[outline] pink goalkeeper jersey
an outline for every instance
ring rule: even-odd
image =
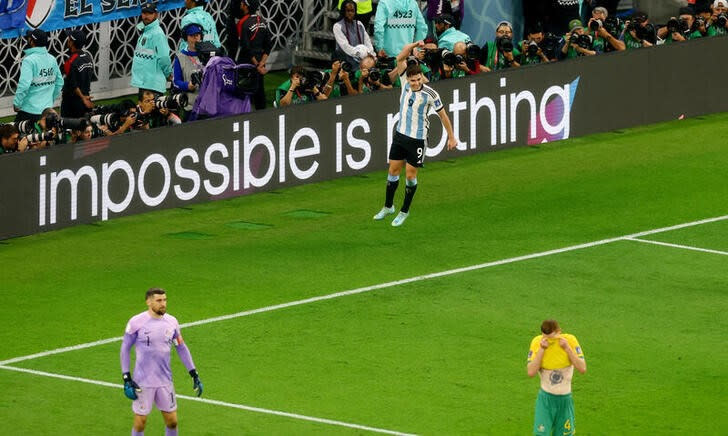
[[[183,343],[177,318],[165,313],[161,318],[154,318],[146,311],[131,318],[126,327],[125,336],[129,335],[135,349],[136,359],[133,377],[140,387],[158,387],[172,384],[172,372],[170,366],[171,348]]]

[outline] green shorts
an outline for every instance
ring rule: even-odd
[[[541,436],[570,436],[575,434],[575,425],[573,400],[571,394],[561,395],[556,395],[540,390],[536,402],[533,434]]]

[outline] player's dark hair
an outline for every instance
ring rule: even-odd
[[[560,330],[560,329],[559,325],[557,321],[552,319],[550,319],[542,322],[541,327],[541,331],[542,333],[547,335]]]
[[[406,72],[406,75],[408,78],[419,74],[422,74],[422,70],[419,64],[408,65]]]
[[[145,299],[149,299],[152,295],[162,295],[166,294],[165,290],[161,288],[158,288],[154,287],[147,290]]]
[[[290,71],[290,77],[292,77],[297,74],[301,76],[305,76],[305,68],[302,66],[296,65],[298,66],[293,66]]]

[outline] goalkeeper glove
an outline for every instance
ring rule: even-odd
[[[141,392],[141,389],[136,382],[133,381],[129,372],[127,372],[122,375],[124,382],[124,392],[126,397],[132,400],[138,399],[137,392]]]
[[[198,398],[202,395],[203,389],[203,385],[199,378],[199,376],[196,370],[197,369],[193,369],[189,371],[190,376],[193,378],[193,388],[197,393]]]

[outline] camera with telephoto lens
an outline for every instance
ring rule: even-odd
[[[343,60],[341,62],[341,70],[342,70],[347,73],[350,74],[353,72],[354,68],[350,62]]]
[[[668,20],[668,21],[666,25],[668,32],[672,34],[673,33],[678,33],[682,31],[681,21],[674,17],[673,17]]]
[[[375,67],[380,73],[380,83],[384,85],[388,86],[392,85],[389,74],[396,66],[396,58],[392,57],[385,58],[378,58]],[[377,81],[372,79],[371,82],[375,82]],[[370,71],[370,80],[371,78],[371,69]]]
[[[465,61],[463,56],[455,54],[445,48],[442,53],[442,63],[450,67],[454,67]]]
[[[594,19],[590,21],[589,26],[590,29],[595,32],[599,30],[599,28],[603,27],[603,23],[602,20],[598,19]]]
[[[13,123],[20,134],[26,134],[35,132],[35,124],[33,121],[27,120],[22,120],[24,121],[20,121]]]
[[[466,57],[469,59],[475,60],[480,58],[482,50],[481,47],[471,42],[466,45]]]
[[[203,75],[202,71],[196,71],[190,74],[190,82],[194,85],[199,87],[202,83]]]
[[[311,91],[315,88],[321,88],[322,84],[327,83],[330,77],[329,73],[324,72],[320,71],[312,70],[305,73],[301,80],[301,89],[305,91]]]
[[[576,35],[576,44],[580,47],[584,49],[591,49],[593,44],[593,37],[590,35],[586,34]]]
[[[27,139],[28,143],[36,143],[44,141],[53,141],[55,137],[55,133],[51,130],[43,132],[39,132],[29,133],[23,137]]]
[[[120,124],[120,118],[119,114],[112,112],[107,113],[103,113],[94,114],[89,117],[89,121],[92,123],[94,127],[105,126],[109,129],[113,131],[119,128]]]
[[[368,80],[370,83],[374,83],[380,81],[382,76],[382,73],[380,69],[376,67],[374,67],[369,70]]]
[[[160,96],[154,99],[154,104],[157,109],[172,109],[172,110],[181,108],[187,105],[188,101],[188,96],[184,93],[178,93],[167,96]]]
[[[62,118],[54,113],[50,113],[45,119],[46,128],[50,129],[57,128],[61,130],[84,130],[88,125],[88,121],[84,118]]]
[[[623,23],[621,19],[615,16],[608,16],[604,21],[603,26],[607,32],[614,36],[618,35],[621,31],[621,26],[622,28]]]
[[[705,26],[706,24],[706,20],[701,16],[697,16],[694,21],[692,30],[695,31],[699,31],[700,28]]]
[[[531,57],[537,56],[538,52],[540,48],[539,44],[535,41],[530,39],[527,43],[526,54]]]
[[[512,39],[508,37],[505,36],[496,38],[496,46],[498,50],[504,52],[508,53],[513,51],[514,47]]]
[[[440,64],[442,60],[441,54],[443,49],[426,49],[424,56],[424,61],[430,68],[434,70],[438,69]]]
[[[543,52],[545,56],[549,59],[554,59],[556,58],[561,46],[561,37],[557,36],[552,33],[546,33],[543,39],[539,45]]]
[[[719,27],[725,27],[728,22],[728,16],[724,13],[722,13],[717,16],[716,22]]]

